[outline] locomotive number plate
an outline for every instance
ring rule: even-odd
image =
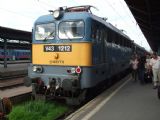
[[[71,52],[72,50],[72,46],[70,45],[44,45],[44,52]]]

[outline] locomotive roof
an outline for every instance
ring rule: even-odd
[[[71,12],[65,12],[64,17],[63,15],[63,20],[67,20],[78,19],[84,20],[89,19],[93,19],[103,24],[112,30],[123,36],[128,39],[131,40],[129,37],[120,30],[111,24],[112,23],[107,22],[100,17],[97,16],[85,11],[75,12],[77,11],[73,12],[75,11]],[[45,15],[38,18],[35,23],[41,23],[50,22],[55,20],[57,19],[54,19],[53,15],[49,14],[50,15]]]
[[[127,38],[127,39],[131,39],[129,37],[120,30],[114,26],[110,23],[105,21],[104,19],[103,21],[103,18],[97,16],[92,14],[92,16],[91,14],[92,18],[104,24],[109,28],[121,35]]]

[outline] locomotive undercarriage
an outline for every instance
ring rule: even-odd
[[[45,84],[40,78],[36,78],[32,79],[32,94],[35,99],[43,99],[47,100],[62,99],[66,100],[66,103],[70,105],[78,105],[84,101],[85,99],[86,90],[81,90],[80,87],[80,80],[79,82],[80,77],[79,76],[75,76],[74,79],[69,79],[69,78],[61,80],[60,78],[55,78],[49,79],[49,82],[47,86]]]

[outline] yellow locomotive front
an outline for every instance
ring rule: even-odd
[[[92,45],[89,43],[67,43],[49,44],[38,44],[34,43],[36,44],[32,44],[32,64],[43,65],[47,65],[70,66],[91,66],[92,64],[91,55]]]
[[[85,23],[88,17],[83,17],[88,15],[90,13],[83,12],[79,12],[77,17],[77,12],[67,12],[61,9],[53,12],[52,14],[43,16],[37,19],[33,28],[32,56],[32,62],[28,69],[28,76],[25,81],[25,84],[28,86],[32,84],[32,92],[35,97],[42,94],[46,98],[65,98],[69,104],[79,104],[85,95],[85,88],[87,88],[85,79],[87,79],[88,69],[92,64],[92,43],[87,40],[87,35],[89,38],[89,34],[85,34],[85,31],[89,32]]]

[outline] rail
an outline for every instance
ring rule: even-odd
[[[19,75],[17,76],[12,76],[0,78],[0,90],[8,89],[14,87],[19,86],[24,84],[24,80],[23,82],[25,76],[27,75]]]

